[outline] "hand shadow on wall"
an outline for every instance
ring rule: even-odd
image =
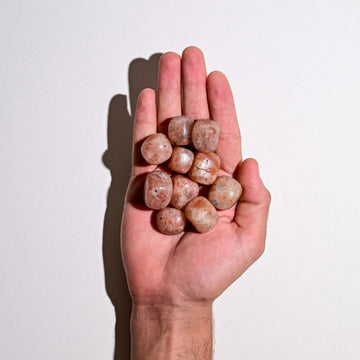
[[[161,53],[155,53],[148,59],[136,58],[130,63],[128,72],[131,115],[128,111],[126,95],[115,95],[111,100],[109,105],[107,135],[108,141],[108,148],[104,153],[102,158],[104,165],[111,171],[111,182],[107,196],[107,206],[104,218],[103,233],[103,256],[106,291],[115,309],[116,320],[115,329],[115,339],[114,360],[130,360],[130,332],[129,325],[131,309],[131,301],[128,290],[125,273],[122,261],[120,243],[120,229],[125,193],[131,170],[132,130],[137,98],[142,89],[149,87],[155,90],[157,86],[158,68]]]

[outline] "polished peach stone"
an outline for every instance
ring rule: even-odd
[[[208,153],[196,152],[193,163],[191,168],[188,174],[190,178],[194,181],[198,182],[200,184],[209,185],[215,182],[220,168],[220,157],[215,153]]]
[[[169,169],[178,173],[184,174],[188,172],[190,169],[194,159],[194,154],[191,150],[181,147],[174,147],[173,152],[168,164]]]
[[[236,204],[240,197],[242,192],[242,187],[240,183],[232,177],[226,176],[221,176],[216,179],[215,183],[211,187],[208,196],[209,201],[211,202],[214,207],[220,210],[224,210],[228,209],[232,207]]]
[[[173,189],[170,204],[174,207],[178,209],[184,209],[188,202],[199,195],[199,185],[195,182],[188,178],[182,175],[176,175],[172,177],[173,185]]]
[[[160,164],[166,161],[171,157],[172,153],[172,148],[171,144],[165,134],[159,133],[155,133],[157,134],[152,134],[147,137],[142,144],[141,149],[141,153],[147,163],[152,164],[156,164],[154,165]]]
[[[184,229],[186,224],[186,220],[185,215],[182,211],[171,207],[167,207],[160,210],[157,214],[156,219],[156,223],[158,228],[161,233],[168,235],[175,235],[181,233]]]
[[[148,173],[145,180],[144,189],[144,200],[147,207],[151,209],[159,210],[166,207],[170,202],[172,194],[172,180],[170,176],[166,173],[162,171],[153,171],[155,172]]]
[[[192,132],[192,142],[194,146],[198,151],[208,153],[214,152],[217,148],[220,134],[220,128],[219,124],[215,121],[210,119],[200,119],[195,121]]]
[[[212,204],[203,196],[199,196],[192,200],[188,203],[185,209],[185,215],[186,217],[198,232],[202,233],[207,232],[214,228],[218,221],[218,214],[216,210]]]
[[[191,144],[191,137],[192,129],[194,124],[194,120],[189,116],[179,116],[171,119],[168,126],[168,137],[170,141],[173,145],[187,145]]]

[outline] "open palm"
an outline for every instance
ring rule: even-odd
[[[185,49],[181,57],[174,53],[165,53],[160,60],[157,109],[155,101],[155,92],[150,89],[143,90],[139,96],[135,117],[134,128],[133,167],[124,207],[121,238],[122,252],[130,293],[134,302],[138,304],[164,303],[178,305],[202,302],[211,302],[217,297],[251,265],[263,252],[265,243],[266,223],[271,196],[259,177],[257,162],[253,158],[242,161],[240,134],[231,89],[225,76],[218,71],[207,75],[203,55],[199,48],[191,47]],[[145,175],[157,167],[152,165],[146,165],[139,152],[139,146],[145,137],[156,132],[165,132],[169,118],[183,114],[196,118],[211,118],[220,123],[221,131],[217,152],[221,159],[221,173],[236,177],[243,187],[243,193],[238,204],[231,209],[219,212],[219,223],[209,232],[201,234],[191,231],[171,236],[162,234],[155,228],[153,212],[145,207],[142,192]]]

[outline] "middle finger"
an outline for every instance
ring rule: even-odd
[[[206,88],[206,80],[207,76],[204,58],[203,54],[200,49],[194,47],[190,47],[185,49],[182,55],[182,70],[183,92],[183,114],[190,116],[195,119],[205,118],[209,118],[209,113]]]

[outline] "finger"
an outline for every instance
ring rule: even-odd
[[[206,90],[206,76],[207,76],[204,58],[203,54],[200,49],[194,47],[190,47],[185,49],[182,55],[182,70],[183,92],[183,113],[196,119],[209,117],[209,113]]]
[[[136,108],[133,131],[133,157],[132,176],[136,176],[145,172],[151,171],[156,167],[152,165],[147,165],[141,154],[140,148],[143,141],[148,135],[156,133],[157,120],[156,115],[155,93],[154,90],[146,88],[139,95]]]
[[[265,245],[266,227],[267,220],[271,197],[270,193],[265,187],[259,175],[258,164],[255,159],[246,159],[241,165],[237,178],[244,189],[236,209],[235,220],[239,227],[239,231],[241,232],[241,238],[244,239],[243,248],[246,252],[250,260],[254,261],[261,255],[264,250]]]
[[[227,172],[234,175],[238,165],[240,162],[242,157],[241,152],[241,139],[232,92],[228,81],[223,73],[217,71],[210,73],[207,79],[207,90],[210,113],[210,117],[220,124],[220,135],[218,147],[216,151],[220,157],[222,162],[222,168]]]
[[[179,55],[175,53],[170,52],[163,55],[160,60],[159,65],[158,94],[158,132],[165,132],[167,128],[167,121],[172,117],[181,115],[181,59]]]

